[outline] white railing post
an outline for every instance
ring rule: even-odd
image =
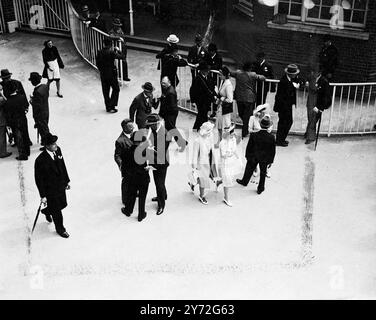
[[[336,85],[335,84],[333,91],[332,100],[332,104],[330,113],[329,124],[328,133],[328,137],[330,137],[331,133],[332,122],[334,106],[335,102]]]
[[[132,1],[134,0],[129,0],[129,7],[130,23],[130,35],[132,36],[134,35],[134,31],[133,14],[133,6]]]

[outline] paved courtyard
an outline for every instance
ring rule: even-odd
[[[376,203],[375,199],[376,141],[374,137],[320,139],[317,151],[306,145],[301,137],[290,137],[290,147],[277,149],[277,155],[263,194],[257,196],[255,183],[245,188],[236,186],[230,191],[234,207],[230,208],[222,203],[223,191],[211,191],[208,196],[209,206],[203,206],[188,188],[187,181],[189,150],[183,154],[175,152],[175,144],[171,145],[172,162],[167,175],[168,200],[165,214],[155,216],[156,206],[151,200],[155,193],[153,180],[150,185],[146,209],[149,216],[140,224],[135,216],[128,218],[121,214],[120,173],[113,159],[114,143],[121,131],[120,121],[128,115],[129,105],[145,81],[151,81],[159,92],[157,62],[153,54],[129,51],[128,56],[130,83],[122,86],[118,114],[107,114],[104,109],[98,73],[80,59],[70,39],[51,38],[59,49],[66,67],[62,72],[62,99],[57,98],[54,83],[50,92],[50,129],[59,139],[71,180],[72,189],[68,193],[68,206],[63,213],[67,230],[72,236],[68,239],[59,238],[42,216],[32,237],[30,232],[40,199],[34,181],[33,164],[39,152],[31,111],[28,115],[30,135],[34,143],[29,161],[16,162],[17,150],[10,148],[14,155],[0,161],[0,299],[263,299],[306,299],[310,298],[341,299],[376,298]],[[43,71],[41,52],[45,36],[17,33],[0,37],[0,68],[9,68],[15,78],[22,81],[28,95],[32,93],[31,84],[27,81],[30,71]],[[180,112],[178,120],[178,127],[186,131],[193,126],[194,115]]]

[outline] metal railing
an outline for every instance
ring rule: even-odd
[[[14,0],[16,15],[19,26],[24,27],[28,27],[33,30],[44,30],[69,32],[70,30],[68,7],[68,2],[64,0]]]

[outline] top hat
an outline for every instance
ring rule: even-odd
[[[50,134],[52,133],[47,133],[42,142],[43,145],[46,146],[50,145],[54,143],[58,140],[58,137],[55,135]]]
[[[300,74],[300,71],[298,67],[296,66],[298,65],[293,64],[289,64],[284,70],[287,74],[294,75],[298,74],[299,72]]]
[[[0,78],[5,79],[11,77],[12,73],[10,73],[8,69],[2,69],[0,72]]]
[[[149,82],[145,82],[142,86],[142,90],[143,88],[146,92],[147,91],[151,92],[155,90],[155,89],[151,83]]]
[[[214,128],[214,124],[208,121],[204,123],[203,123],[200,128],[199,130],[199,134],[202,135],[208,134],[212,132]]]
[[[199,43],[203,41],[203,36],[202,38],[201,34],[197,34],[195,37],[195,43]]]
[[[179,38],[174,34],[170,34],[168,38],[167,39],[168,42],[173,43],[177,43],[179,42]]]
[[[267,129],[271,127],[273,123],[270,118],[270,115],[266,115],[261,119],[260,124],[261,128],[263,129]]]
[[[42,76],[37,72],[31,72],[30,75],[29,79],[27,80],[32,81],[38,80],[37,81],[42,79]]]
[[[121,27],[122,25],[121,20],[118,18],[114,18],[112,24],[113,26],[117,26]]]
[[[154,124],[158,124],[161,120],[161,119],[158,114],[154,113],[147,115],[145,125],[148,126]]]

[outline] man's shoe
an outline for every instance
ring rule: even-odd
[[[66,231],[61,233],[58,232],[59,235],[64,238],[69,238],[69,235]]]
[[[63,98],[63,95],[58,92],[57,91],[57,95],[59,98]]]
[[[145,211],[144,214],[140,216],[138,216],[138,221],[140,222],[144,219],[146,218],[147,214]]]
[[[5,154],[0,156],[0,158],[5,158],[10,156],[11,154],[12,156],[12,152],[6,152]]]
[[[305,144],[309,144],[315,141],[313,140],[307,140],[306,139]]]
[[[115,108],[111,109],[106,111],[110,113],[115,113],[119,111]]]
[[[28,160],[28,157],[26,156],[19,156],[15,158],[20,161],[24,161]]]
[[[53,221],[51,215],[47,214],[45,216],[47,221],[50,223],[54,222]]]
[[[257,189],[257,194],[261,194],[264,190],[265,189]]]
[[[158,207],[156,214],[156,215],[160,215],[164,212],[164,208],[160,207]]]
[[[246,184],[240,179],[236,179],[236,182],[241,185],[243,186],[247,186],[247,184]]]
[[[123,79],[123,81],[131,81],[131,79],[130,78],[127,78]]]
[[[204,204],[207,205],[208,203],[208,202],[204,196],[203,197],[199,196],[199,201]]]
[[[283,142],[276,142],[276,146],[286,147],[289,145],[287,143]]]
[[[123,207],[122,209],[121,207],[121,212],[128,217],[130,217],[132,213],[126,212],[125,207]]]
[[[290,141],[285,140],[284,143],[286,143],[288,146],[289,142]]]

